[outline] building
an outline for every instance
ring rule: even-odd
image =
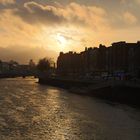
[[[134,76],[140,76],[140,42],[134,43],[127,43],[123,41],[121,42],[112,43],[112,45],[108,47],[107,47],[103,45],[99,45],[99,48],[95,47],[85,48],[85,51],[81,52],[82,53],[71,52],[65,53],[61,52],[58,58],[57,63],[57,70],[58,74],[63,75],[84,75],[88,74],[97,75],[103,76],[105,72],[109,75],[116,76],[124,76],[130,74]]]

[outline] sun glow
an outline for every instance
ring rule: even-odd
[[[77,34],[77,30],[76,32],[75,28],[70,29],[66,29],[62,27],[62,28],[53,29],[49,28],[51,29],[46,29],[46,27],[42,27],[42,28],[39,34],[36,35],[36,39],[39,43],[42,46],[47,49],[53,51],[57,52],[57,53],[61,51],[66,52],[70,51],[74,51],[77,49],[75,49],[76,47],[74,46],[81,46],[81,42],[78,35]]]
[[[56,41],[57,40],[60,51],[64,51],[67,47],[66,46],[68,45],[68,41],[62,34],[58,33],[56,37]]]
[[[65,37],[63,35],[59,34],[57,34],[57,41],[58,41],[60,45],[66,45],[67,41]]]

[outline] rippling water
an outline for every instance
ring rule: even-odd
[[[27,79],[18,78],[14,79],[1,79],[0,82],[0,140],[140,140],[140,111],[123,105],[112,105],[96,99],[84,96],[82,96],[70,93],[68,91],[53,87],[47,86],[42,86],[36,83],[37,79]]]

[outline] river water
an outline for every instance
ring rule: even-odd
[[[121,105],[117,104],[115,105],[93,98],[74,94],[62,89],[57,88],[48,86],[43,86],[38,84],[36,79],[27,78],[27,79],[18,78],[14,79],[0,79],[0,140],[140,140],[140,110],[129,107],[125,105]]]

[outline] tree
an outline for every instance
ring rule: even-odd
[[[37,69],[42,72],[44,72],[49,71],[51,67],[51,63],[49,59],[45,58],[41,59],[40,59],[37,65]]]
[[[35,64],[33,60],[31,59],[30,58],[29,65],[32,69],[33,68],[35,67]]]

